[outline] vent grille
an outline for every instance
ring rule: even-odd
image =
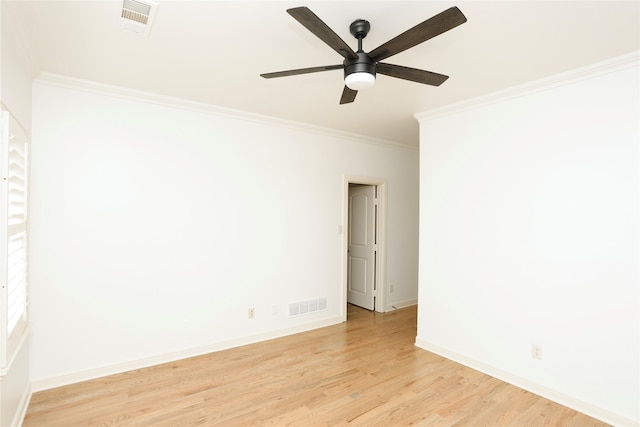
[[[147,35],[149,31],[157,5],[156,3],[149,1],[123,0],[121,14],[124,31],[132,31],[140,34]]]
[[[127,9],[123,9],[122,12],[121,17],[125,19],[127,19],[138,22],[142,24],[146,25],[148,21],[148,15],[141,14],[137,12]]]
[[[292,303],[289,304],[289,316],[296,316],[310,313],[318,311],[322,311],[327,309],[326,301],[326,297]]]

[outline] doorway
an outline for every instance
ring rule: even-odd
[[[344,201],[343,265],[344,309],[345,321],[347,304],[353,304],[371,311],[384,312],[385,288],[385,196],[386,182],[380,179],[361,177],[345,177]]]

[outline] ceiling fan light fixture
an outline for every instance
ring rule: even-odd
[[[356,91],[361,90],[367,89],[373,86],[375,82],[375,75],[371,74],[367,72],[357,72],[349,74],[345,78],[345,85],[351,89]]]
[[[344,75],[345,85],[352,90],[361,90],[369,88],[374,85],[377,68],[375,61],[367,54],[361,51],[355,53],[356,57],[354,58],[345,59],[344,64]]]

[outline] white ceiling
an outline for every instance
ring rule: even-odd
[[[326,127],[415,146],[418,142],[418,127],[414,114],[628,53],[640,49],[640,2],[636,1],[492,1],[297,1],[176,1],[160,0],[155,20],[148,37],[122,31],[119,16],[122,1],[2,1],[18,23],[30,54],[41,70],[154,93]],[[364,50],[368,51],[454,4],[466,15],[468,22],[420,45],[390,58],[386,62],[433,71],[451,76],[441,87],[432,87],[380,75],[373,89],[359,92],[354,104],[338,105],[344,82],[341,70],[267,80],[259,77],[260,73],[341,63],[343,59],[285,12],[290,7],[308,6],[356,51],[357,42],[349,33],[349,24],[358,17],[371,22],[371,31],[364,41]]]

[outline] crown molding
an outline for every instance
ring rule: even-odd
[[[635,51],[630,53],[586,66],[505,89],[431,110],[419,113],[414,116],[418,121],[426,121],[497,103],[516,98],[572,84],[581,81],[638,66],[640,65],[640,51]]]
[[[67,76],[48,72],[43,72],[35,79],[34,83],[108,96],[120,98],[136,102],[140,102],[212,115],[227,118],[280,127],[368,144],[416,152],[419,148],[393,141],[375,138],[325,127],[289,120],[281,119],[265,115],[227,108],[205,103],[198,102],[112,85]]]

